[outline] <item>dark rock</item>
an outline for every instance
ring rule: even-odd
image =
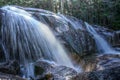
[[[97,63],[96,58],[96,54],[94,54],[90,55],[92,54],[80,57],[78,56],[79,57],[74,59],[74,60],[78,59],[77,62],[81,67],[83,71],[87,72],[92,71],[94,70]]]
[[[36,80],[54,80],[53,77],[54,76],[50,73],[49,73],[47,74],[46,74],[43,76],[42,77],[40,76],[37,77]]]
[[[96,51],[95,47],[96,49],[96,47],[94,39],[91,39],[93,38],[89,35],[90,34],[85,31],[75,30],[70,29],[69,31],[64,32],[62,36],[63,38],[64,41],[65,39],[66,45],[70,46],[66,48],[70,49],[68,48],[70,48],[74,50],[74,52],[78,53],[79,56],[83,56],[87,54],[95,53]],[[71,50],[70,52],[72,52]]]
[[[4,73],[17,75],[20,74],[20,66],[18,62],[14,60],[15,61],[10,61],[3,63],[0,64],[0,72]]]
[[[119,73],[120,75],[120,66],[118,66],[116,67],[107,69],[98,71],[88,72],[81,73],[71,79],[72,80],[119,80],[120,76]]]
[[[106,54],[99,56],[96,58],[96,62],[97,62],[95,70],[105,70],[106,69],[115,67],[120,66],[120,55],[118,54]]]
[[[50,72],[52,75],[54,80],[67,80],[71,78],[77,74],[77,72],[71,68],[70,68],[63,66],[56,66],[55,68],[50,71]],[[49,74],[48,72],[47,74]]]
[[[93,69],[89,72],[86,72],[80,73],[75,76],[72,76],[74,77],[70,80],[119,80],[120,74],[120,55],[118,54],[103,54],[101,55],[100,55],[95,58],[94,57],[93,63],[91,63],[89,62],[88,64],[90,63],[90,65],[87,65],[85,66],[90,66],[88,67],[87,68],[89,69],[92,64],[93,65],[94,63],[94,68],[92,68]]]
[[[37,62],[36,61],[35,66],[37,66],[37,69],[41,71],[40,73],[37,73],[36,78],[38,80],[66,80],[66,78],[71,78],[77,74],[77,73],[74,69],[67,67],[63,66],[59,66],[53,63],[51,63],[45,60],[41,60]]]
[[[0,22],[1,22],[3,10],[0,9]]]
[[[28,79],[24,79],[18,76],[9,74],[4,73],[0,73],[0,80],[26,80]]]
[[[83,71],[87,72],[94,71],[103,70],[114,67],[120,66],[120,54],[102,54],[98,55],[94,54],[96,55],[88,55],[81,57],[78,56],[78,57],[79,58],[75,57],[75,60],[78,59],[77,62],[78,63],[79,63],[83,70]]]
[[[120,47],[120,30],[116,31],[114,31],[113,41],[114,41],[113,47]]]
[[[35,75],[35,76],[42,75],[46,73],[55,67],[55,64],[49,61],[45,60],[40,60],[34,64],[34,69],[35,73],[34,71]]]

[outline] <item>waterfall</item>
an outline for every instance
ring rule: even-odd
[[[83,29],[81,23],[72,19],[70,19],[65,16],[61,14],[59,14],[60,17],[67,22],[70,23],[73,28],[77,30],[78,29],[82,30]]]
[[[66,52],[63,48],[59,42],[55,37],[51,31],[48,27],[47,25],[43,24],[43,23],[36,20],[37,19],[32,18],[32,15],[25,11],[21,9],[14,7],[10,6],[6,6],[2,8],[0,9],[2,9],[4,13],[2,15],[2,20],[1,33],[2,45],[4,49],[3,50],[6,56],[6,61],[9,60],[17,60],[22,64],[27,66],[28,64],[41,58],[51,61],[55,61],[57,64],[62,65],[73,68],[74,67],[70,59],[66,53]],[[33,73],[30,71],[26,71],[28,72],[27,74]],[[28,70],[30,70],[29,68]]]
[[[86,28],[88,32],[92,34],[96,42],[96,43],[99,53],[113,53],[114,54],[118,52],[116,51],[115,51],[105,39],[97,33],[93,27],[86,22],[85,21]]]

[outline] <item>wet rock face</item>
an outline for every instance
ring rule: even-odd
[[[96,61],[97,61],[96,67],[95,70],[103,70],[116,67],[119,66],[120,66],[120,55],[118,54],[103,54],[105,55],[98,56]]]
[[[68,45],[67,49],[68,48],[71,48],[72,50],[69,52],[73,52],[71,51],[74,50],[73,53],[75,50],[76,54],[77,52],[79,56],[84,56],[88,54],[95,53],[96,51],[96,47],[95,42],[91,37],[86,31],[74,30],[70,29],[69,31],[63,33],[62,38],[63,36],[63,40],[65,40],[67,46]]]
[[[60,66],[56,64],[53,62],[52,62],[45,60],[40,60],[34,63],[35,67],[34,70],[35,74],[35,78],[32,79],[39,80],[119,80],[120,74],[119,76],[120,72],[120,55],[110,54],[103,54],[105,55],[97,56],[95,61],[96,63],[96,67],[92,70],[94,71],[88,72],[84,72],[77,74],[77,73],[74,69],[63,66]],[[3,78],[10,78],[15,79],[22,80],[22,78],[13,76],[16,75],[20,75],[16,72],[14,72],[14,70],[19,72],[19,68],[17,71],[17,69],[19,65],[17,65],[16,61],[10,62],[12,63],[5,63],[0,65],[0,72],[3,72],[1,73],[0,74],[0,78],[2,73]],[[12,76],[8,76],[7,74],[13,74]]]
[[[82,68],[84,72],[89,72],[94,71],[103,70],[115,67],[120,66],[120,55],[118,54],[103,54],[99,55],[89,55],[78,58],[79,57],[75,57],[75,61],[76,59],[77,61],[80,65]]]
[[[26,80],[24,79],[23,78],[19,76],[21,72],[20,71],[20,66],[18,62],[14,60],[13,61],[3,62],[5,63],[0,63],[0,79],[3,80]]]
[[[45,60],[41,60],[35,63],[34,64],[35,69],[34,69],[36,77],[38,75],[46,74],[44,73],[46,73],[52,69],[56,66],[55,63],[50,62],[50,61]],[[39,71],[41,72],[38,72]]]
[[[20,66],[18,62],[14,60],[15,61],[10,61],[3,63],[0,64],[0,72],[10,74],[19,75],[20,73]]]
[[[33,10],[33,13],[32,13],[35,18],[40,21],[44,23],[49,26],[49,27],[53,32],[57,39],[59,39],[60,42],[65,46],[68,51],[69,49],[71,53],[72,50],[73,53],[77,53],[80,56],[86,55],[88,54],[95,53],[97,49],[96,50],[95,39],[94,41],[93,36],[88,33],[85,29],[85,27],[84,22],[73,17],[67,16],[63,16],[71,20],[72,23],[74,20],[74,24],[75,23],[79,26],[75,26],[68,21],[67,21],[63,18],[59,16],[61,15],[54,14],[50,15],[52,14],[46,14],[44,15],[38,12],[34,12]],[[27,9],[28,11],[29,13],[29,9]]]
[[[30,79],[37,80],[68,80],[72,78],[73,76],[77,75],[77,73],[74,69],[67,67],[58,65],[53,62],[52,62],[45,60],[40,60],[34,63],[34,71],[35,77],[33,78],[34,77],[30,77]],[[13,79],[20,80],[24,80],[24,79],[20,77],[20,68],[19,64],[15,61],[11,61],[9,62],[5,62],[7,63],[0,64],[0,79]],[[19,77],[16,77],[17,76]]]
[[[0,72],[0,79],[3,80],[27,80],[18,76],[9,74],[3,73]]]
[[[79,74],[71,79],[72,80],[119,80],[120,76],[119,73],[120,75],[120,66],[118,66],[116,67],[103,70],[90,72],[82,73]]]
[[[34,12],[33,10],[33,16],[34,16],[40,21],[41,21],[49,26],[49,27],[53,32],[54,34],[61,42],[66,47],[69,52],[70,49],[70,52],[75,53],[76,53],[80,56],[82,56],[94,53],[98,52],[97,51],[97,47],[96,49],[95,41],[93,37],[86,29],[86,27],[83,21],[70,16],[63,16],[69,19],[71,21],[69,21],[65,19],[61,19],[60,16],[61,15],[54,14],[50,15],[46,13],[45,15],[41,15],[42,12],[41,10],[41,13],[37,12]],[[106,40],[113,46],[118,46],[119,43],[120,45],[120,41],[119,37],[120,39],[119,31],[114,31],[110,29],[100,26],[96,25],[93,25],[93,26],[100,35],[106,39],[104,40]],[[75,23],[73,26],[72,22]],[[28,11],[29,13],[29,8]]]
[[[35,71],[37,67],[37,71],[35,73],[36,75],[35,74],[36,78],[34,79],[39,80],[43,80],[41,79],[45,80],[43,79],[50,80],[67,80],[67,78],[71,78],[77,74],[77,73],[74,69],[63,66],[59,66],[53,63],[47,62],[49,61],[42,60],[35,63]],[[38,70],[42,72],[40,73],[38,73]],[[36,73],[37,72],[37,75]]]
[[[119,80],[120,76],[119,73],[120,75],[120,55],[118,54],[102,54],[104,55],[97,56],[94,62],[93,63],[95,62],[95,65],[93,70],[89,72],[83,72],[78,74],[70,80]],[[89,64],[88,66],[90,66]]]

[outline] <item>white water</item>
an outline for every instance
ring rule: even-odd
[[[47,60],[51,61],[55,61],[57,64],[62,65],[69,67],[74,68],[74,67],[70,59],[63,48],[48,27],[48,26],[38,21],[31,17],[33,15],[31,15],[25,11],[14,7],[8,6],[4,7],[1,9],[5,11],[3,15],[2,16],[2,25],[1,29],[2,43],[5,47],[4,51],[6,54],[4,55],[7,55],[7,60],[15,59],[17,60],[22,64],[27,66],[27,65],[31,64],[31,62],[35,61],[41,58],[47,59]],[[33,71],[32,73],[31,67],[28,67],[27,72],[28,76],[33,75]],[[31,71],[29,71],[30,69]]]
[[[81,24],[77,21],[70,19],[69,19],[63,15],[61,14],[59,14],[60,17],[67,22],[71,24],[73,28],[77,30],[78,29],[82,30],[83,29]]]
[[[110,53],[108,54],[114,53],[112,54],[119,53],[113,49],[110,45],[103,37],[98,34],[92,26],[85,22],[86,27],[88,32],[92,34],[93,35],[96,42],[96,43],[99,53]]]

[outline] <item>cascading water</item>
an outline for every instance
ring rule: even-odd
[[[33,18],[32,19],[32,15],[25,11],[21,9],[16,8],[11,6],[8,6],[1,8],[3,10],[2,19],[1,33],[2,45],[4,49],[3,50],[6,56],[5,57],[6,59],[4,60],[17,60],[23,65],[29,66],[29,62],[30,63],[41,58],[46,59],[51,61],[55,61],[57,64],[66,66],[74,68],[72,67],[74,67],[71,61],[63,48],[60,44],[56,39],[48,27],[44,24],[38,21]],[[29,68],[27,72],[28,76],[34,75],[29,71],[30,70]]]
[[[78,29],[82,30],[83,29],[81,24],[77,21],[70,19],[69,19],[65,16],[61,14],[59,16],[64,20],[72,25],[73,28],[77,30]]]
[[[99,35],[92,26],[85,22],[86,27],[87,31],[93,35],[96,42],[97,47],[99,52],[102,53],[113,53],[114,54],[118,52],[114,50],[108,43],[104,38],[101,38],[103,37]]]

